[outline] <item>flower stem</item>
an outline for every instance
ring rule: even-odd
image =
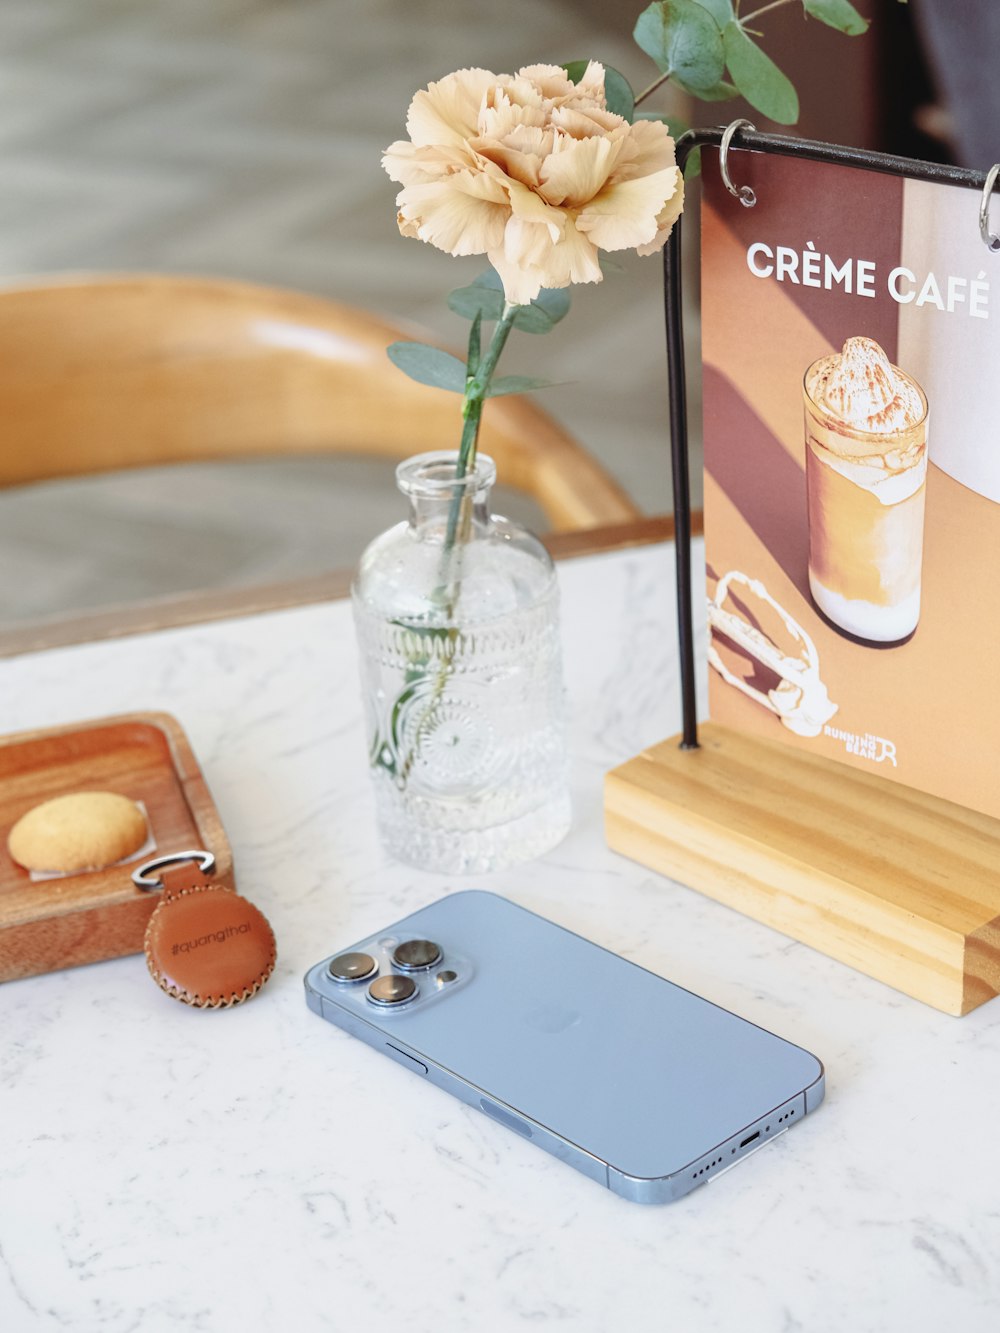
[[[791,0],[772,0],[772,2],[738,20],[741,27],[745,28],[748,23],[766,13],[774,9],[781,7],[791,2]]]
[[[634,105],[638,106],[671,77],[673,72],[672,70],[664,73],[649,85],[637,95],[634,100]]]
[[[461,555],[470,529],[474,497],[460,483],[474,466],[483,407],[497,363],[514,324],[519,305],[507,303],[495,327],[490,344],[475,371],[468,376],[463,403],[463,426],[456,468],[456,484],[449,510],[441,560],[440,583],[431,598],[445,622],[441,630],[432,630],[455,651],[457,631],[453,623],[461,585]],[[381,734],[376,734],[371,749],[371,762],[389,773],[400,790],[407,787],[426,730],[443,695],[452,669],[450,654],[442,648],[440,663],[408,752],[397,755]]]
[[[463,428],[456,468],[456,480],[461,481],[474,466],[483,407],[494,371],[513,326],[514,320],[520,307],[506,302],[501,318],[496,325],[489,345],[475,373],[468,378],[463,403]],[[463,505],[464,496],[462,488],[457,486],[449,514],[445,540],[445,557],[451,551],[459,534],[459,523],[462,519],[463,537],[467,527],[469,505]]]

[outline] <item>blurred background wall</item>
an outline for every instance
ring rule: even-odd
[[[380,150],[403,133],[407,105],[415,89],[465,64],[510,71],[525,63],[595,57],[617,66],[640,88],[656,74],[629,34],[641,7],[575,0],[215,0],[4,0],[0,13],[0,272],[7,283],[32,275],[85,270],[144,270],[227,275],[324,294],[427,326],[445,343],[462,345],[467,327],[446,310],[446,293],[474,277],[482,263],[456,260],[397,234],[393,186],[379,168]],[[40,486],[0,494],[0,551],[4,621],[200,585],[250,583],[351,564],[367,538],[400,515],[388,467],[374,462],[312,460],[168,471]],[[567,383],[541,399],[652,513],[671,508],[659,261],[626,256],[600,287],[576,289],[570,317],[545,339],[514,338],[505,357],[505,370],[529,369]],[[800,90],[803,135],[930,156],[946,155],[955,124],[927,69],[937,31],[933,1],[857,0],[874,22],[869,35],[851,40],[804,18],[797,3],[762,18],[768,49]],[[656,104],[714,124],[748,113],[762,129],[768,123],[738,103],[694,109],[674,95]],[[696,272],[696,189],[686,222],[689,271]],[[697,283],[688,282],[688,337],[697,356]],[[541,526],[540,515],[507,497],[507,505]]]

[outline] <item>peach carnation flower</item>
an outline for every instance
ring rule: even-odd
[[[395,141],[385,152],[382,163],[389,176],[404,187],[397,197],[399,230],[454,255],[485,254],[500,275],[509,304],[527,304],[541,289],[602,280],[597,252],[634,248],[641,255],[661,249],[683,206],[683,179],[676,165],[673,142],[664,125],[653,121],[630,123],[606,108],[603,65],[591,61],[578,85],[559,66],[530,65],[513,76],[476,68],[457,71],[414,95],[407,117],[408,140]]]

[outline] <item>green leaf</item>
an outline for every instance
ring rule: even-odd
[[[851,36],[862,35],[867,31],[869,23],[848,0],[803,0],[805,12],[838,31]]]
[[[541,334],[548,333],[554,325],[554,321],[545,310],[533,302],[533,303],[519,307],[511,327],[532,334]]]
[[[731,83],[721,79],[713,88],[699,91],[696,96],[702,101],[711,102],[730,100],[739,96],[739,90]]]
[[[540,307],[545,313],[553,324],[560,322],[570,310],[571,300],[569,288],[547,289],[543,288],[531,304]],[[515,327],[519,327],[516,320]]]
[[[701,170],[701,148],[697,147],[690,152],[685,160],[684,173],[685,180],[689,180],[697,178],[700,174]]]
[[[487,391],[487,397],[494,397],[527,392],[552,386],[555,382],[528,376],[512,375],[497,378],[492,381]]]
[[[726,24],[735,18],[734,6],[731,0],[696,0],[700,5],[709,12],[716,21],[720,29],[724,29]]]
[[[684,89],[696,95],[719,84],[724,72],[724,56],[722,38],[719,26],[708,10],[694,0],[655,0],[639,17],[632,35],[640,48],[654,60],[661,72],[670,76]]]
[[[489,287],[478,277],[472,285],[452,291],[447,298],[447,304],[454,313],[471,320],[478,317],[492,322],[499,320],[504,309],[504,298],[502,287],[496,288]]]
[[[626,77],[613,67],[605,65],[605,93],[607,109],[632,124],[635,108],[635,94]],[[575,84],[583,77],[588,65],[589,61],[573,61],[562,66],[570,80]]]
[[[478,316],[484,320],[495,322],[501,318],[505,304],[502,281],[491,267],[476,278],[470,286],[453,291],[447,298],[450,309],[464,318],[474,319]],[[570,305],[569,291],[561,289],[543,289],[532,302],[519,308],[513,322],[513,327],[528,333],[541,334],[549,332],[568,312]]]
[[[464,395],[466,385],[466,367],[458,358],[437,348],[424,344],[412,342],[394,342],[388,346],[387,353],[391,361],[412,379],[424,384]]]
[[[782,124],[792,124],[798,119],[799,109],[798,97],[792,84],[765,52],[753,42],[736,22],[730,22],[724,32],[725,57],[729,72],[738,90],[753,106],[771,119]]]

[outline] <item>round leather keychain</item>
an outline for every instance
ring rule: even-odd
[[[150,918],[145,933],[145,955],[152,978],[170,996],[194,1007],[230,1007],[254,996],[271,975],[277,958],[274,934],[263,912],[236,892],[211,879],[216,864],[213,854],[200,848],[158,857],[142,865],[131,875],[135,886],[144,891],[162,890],[163,896]]]

